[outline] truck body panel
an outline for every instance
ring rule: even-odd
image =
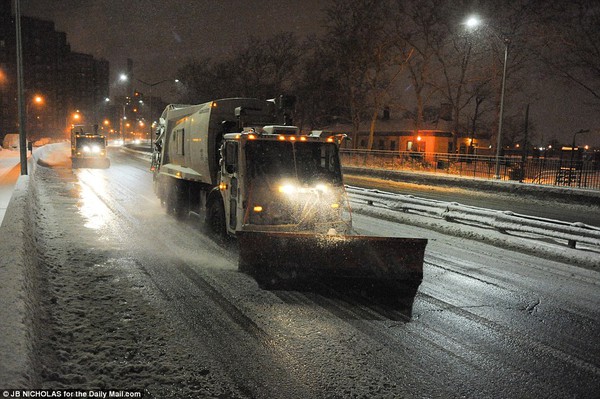
[[[164,130],[169,133],[168,139],[164,140],[162,147],[162,163],[170,169],[175,175],[179,171],[186,174],[187,178],[207,184],[216,185],[219,159],[219,145],[225,133],[237,131],[238,121],[235,114],[235,109],[239,107],[246,110],[246,126],[258,126],[266,124],[273,119],[273,105],[268,102],[255,99],[241,98],[233,98],[213,101],[198,105],[184,106],[180,108],[167,109],[163,114]]]

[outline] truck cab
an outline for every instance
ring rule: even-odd
[[[299,135],[297,127],[285,126],[266,126],[261,129],[252,129],[239,133],[225,134],[222,148],[218,188],[222,196],[227,234],[232,235],[239,231],[272,231],[326,233],[334,231],[339,234],[349,233],[351,229],[351,217],[343,183],[337,145],[332,138],[323,138],[307,135]]]

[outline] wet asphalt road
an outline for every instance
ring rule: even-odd
[[[362,234],[428,237],[424,279],[411,309],[397,310],[337,284],[315,283],[313,288],[267,291],[259,288],[253,278],[237,271],[236,243],[220,244],[209,238],[195,221],[180,222],[166,215],[153,194],[147,162],[113,150],[111,169],[70,169],[64,165],[37,169],[38,203],[45,213],[37,219],[44,254],[40,267],[45,269],[47,335],[46,348],[39,367],[43,387],[91,388],[97,386],[141,387],[152,397],[343,398],[415,398],[594,397],[600,390],[600,276],[597,272],[505,250],[480,243],[357,215],[354,223]]]

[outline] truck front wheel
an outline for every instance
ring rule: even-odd
[[[225,238],[226,234],[226,223],[224,209],[222,202],[218,200],[214,200],[209,203],[207,214],[207,220],[206,220],[211,232],[221,238]]]

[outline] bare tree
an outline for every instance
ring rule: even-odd
[[[290,33],[282,33],[266,39],[250,37],[244,47],[237,49],[233,56],[217,63],[206,60],[199,62],[193,60],[189,61],[177,72],[188,89],[186,98],[198,101],[208,101],[212,99],[234,96],[244,96],[262,98],[271,98],[281,94],[292,87],[292,79],[300,56],[298,42],[294,35]]]
[[[439,9],[445,0],[427,0],[423,1],[417,0],[397,0],[395,11],[395,32],[397,51],[408,60],[407,67],[412,88],[415,98],[415,108],[414,119],[415,131],[421,130],[424,120],[424,111],[430,98],[437,92],[437,85],[433,83],[435,77],[434,73],[436,68],[435,49],[444,40],[445,32],[441,29]]]
[[[336,73],[342,91],[341,95],[347,96],[349,107],[349,116],[352,122],[353,130],[352,134],[354,146],[357,146],[358,133],[361,121],[368,112],[367,100],[373,85],[371,72],[383,58],[379,58],[377,53],[381,48],[381,44],[384,39],[387,10],[387,1],[375,0],[334,0],[332,5],[326,11],[326,22],[327,32],[322,44],[325,51],[333,56],[329,57],[334,62],[331,66]]]
[[[273,87],[273,95],[280,94],[284,92],[289,91],[293,88],[295,83],[293,80],[299,67],[299,63],[301,55],[298,40],[295,35],[289,32],[285,32],[268,39],[264,42],[266,55],[266,61],[269,67],[272,79],[271,84]]]
[[[500,110],[502,75],[506,65],[506,84],[503,119],[509,120],[521,114],[524,107],[517,96],[532,88],[527,84],[537,79],[531,79],[540,73],[534,49],[539,45],[533,32],[538,9],[534,7],[536,1],[518,0],[511,2],[484,1],[479,2],[478,15],[482,24],[476,29],[469,31],[455,30],[451,36],[453,43],[463,43],[461,51],[454,50],[441,55],[439,59],[444,71],[449,64],[458,71],[445,80],[445,99],[453,105],[454,130],[467,129],[467,123],[462,121],[463,112],[469,113],[469,109],[477,108],[477,112],[484,111],[493,105],[496,110]],[[461,15],[461,9],[451,7],[447,14],[454,16],[448,19],[449,31],[462,26],[468,15]],[[513,134],[515,124],[506,123],[504,127],[507,132],[502,141],[506,142]],[[492,125],[499,126],[500,113],[496,111],[493,115]],[[481,96],[482,86],[486,92],[496,94]],[[494,137],[498,136],[498,129],[494,129]],[[479,97],[479,102],[473,101]]]
[[[178,71],[177,75],[184,88],[181,101],[187,103],[198,103],[211,100],[212,92],[211,86],[213,81],[212,76],[212,67],[211,60],[207,59],[199,62],[190,58]]]
[[[377,47],[375,64],[373,69],[370,72],[367,80],[370,84],[371,102],[371,118],[367,148],[372,151],[373,147],[377,117],[385,102],[389,101],[390,95],[390,90],[392,85],[404,70],[413,54],[414,50],[412,48],[406,55],[400,54],[395,57],[391,51],[392,46],[389,44],[392,40],[388,40],[386,45]],[[390,72],[391,68],[390,63],[397,69]]]
[[[591,100],[600,105],[600,2],[582,0],[564,1],[554,0],[543,5],[543,12],[539,17],[540,23],[539,35],[545,39],[544,48],[540,53],[545,63],[551,67],[555,74],[576,85],[589,95]]]
[[[345,118],[345,115],[349,115],[347,102],[344,97],[339,94],[344,90],[340,84],[339,73],[334,67],[335,63],[335,55],[325,47],[323,40],[313,36],[308,38],[302,47],[303,54],[300,77],[296,87],[296,93],[298,97],[295,119],[302,125],[307,125],[312,130],[335,122]]]

